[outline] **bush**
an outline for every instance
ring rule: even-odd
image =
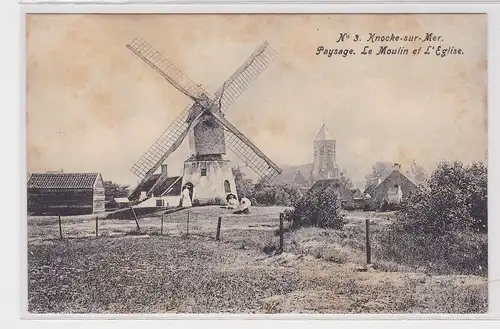
[[[293,228],[308,226],[316,226],[326,228],[341,229],[345,223],[345,218],[340,212],[340,204],[337,193],[333,188],[330,187],[325,190],[310,191],[301,199],[295,203],[294,210],[285,212],[285,219],[291,221]]]
[[[389,260],[428,268],[432,271],[445,274],[452,273],[485,275],[487,270],[487,170],[483,164],[475,163],[469,166],[465,166],[459,162],[450,163],[442,162],[432,174],[429,180],[428,189],[417,191],[403,204],[395,222],[381,238],[381,255]]]

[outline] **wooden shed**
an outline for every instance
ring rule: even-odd
[[[32,173],[29,177],[27,185],[28,213],[43,215],[65,215],[88,214],[103,212],[105,209],[105,193],[104,184],[100,173],[75,173],[51,172],[49,173]]]

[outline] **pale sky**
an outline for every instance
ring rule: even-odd
[[[196,82],[214,92],[265,39],[280,55],[234,104],[225,116],[277,164],[297,165],[312,162],[312,142],[324,121],[337,144],[337,162],[346,169],[354,181],[362,179],[376,161],[397,161],[406,166],[414,159],[429,170],[440,160],[487,161],[487,70],[486,15],[147,15],[43,15],[29,15],[27,22],[27,147],[29,172],[63,169],[67,172],[101,172],[104,179],[133,185],[137,180],[129,170],[146,150],[191,101],[124,46],[136,36],[141,36]],[[463,48],[464,54],[442,58],[435,56],[366,56],[334,57],[316,56],[316,47],[334,48],[340,32],[357,33],[365,39],[370,31],[382,34],[422,35],[429,31],[444,37],[443,45]],[[182,163],[189,154],[187,141],[167,161],[171,174],[181,174]],[[410,50],[425,44],[399,42]],[[344,44],[360,52],[362,45]]]

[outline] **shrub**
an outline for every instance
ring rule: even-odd
[[[292,222],[292,227],[315,226],[327,228],[341,229],[345,223],[345,218],[340,212],[340,204],[337,193],[334,188],[330,187],[324,190],[309,191],[304,197],[295,203],[294,210],[292,211],[285,212],[285,218]]]
[[[381,256],[391,261],[425,267],[435,272],[486,275],[487,268],[487,171],[484,165],[477,163],[465,167],[461,162],[450,163],[442,162],[432,174],[429,180],[428,189],[418,191],[405,201],[396,220],[381,237]]]

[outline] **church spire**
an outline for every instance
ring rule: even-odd
[[[315,139],[315,141],[329,141],[334,140],[331,136],[324,122],[318,133]]]

